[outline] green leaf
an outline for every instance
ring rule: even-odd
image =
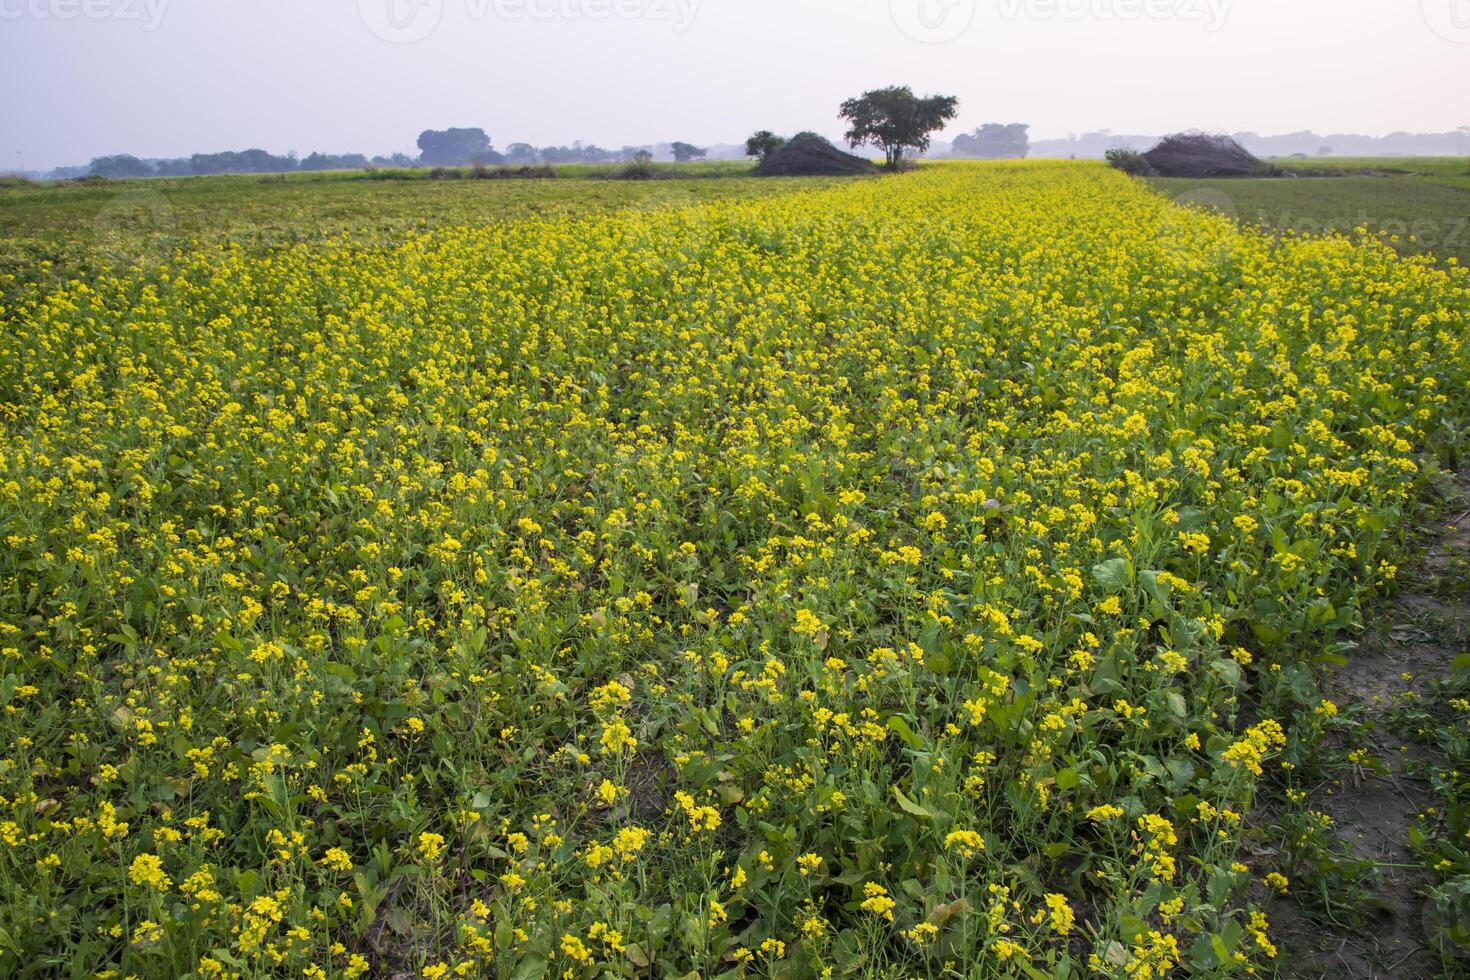
[[[238,875],[236,882],[236,888],[243,897],[249,899],[256,897],[259,885],[260,875],[256,870],[246,870]]]
[[[1021,961],[1020,965],[1027,976],[1034,980],[1056,980],[1056,975],[1044,973],[1029,963]]]
[[[656,943],[669,933],[672,923],[672,907],[666,902],[656,910],[650,920],[647,928],[650,941]]]
[[[1159,572],[1155,570],[1146,570],[1139,573],[1139,580],[1145,592],[1164,610],[1168,610],[1168,601],[1169,589],[1158,580]]]
[[[909,748],[917,750],[923,748],[925,743],[921,736],[914,732],[904,719],[895,715],[888,718],[887,727],[897,735]]]
[[[1237,687],[1241,682],[1242,676],[1239,664],[1232,659],[1220,658],[1210,663],[1210,669],[1220,677],[1228,686]]]
[[[866,960],[864,949],[864,941],[860,934],[851,930],[845,930],[838,935],[833,954],[837,964],[839,972],[845,975],[855,972],[863,966]]]
[[[922,819],[932,819],[934,815],[930,810],[914,802],[901,791],[898,787],[894,785],[892,792],[902,810],[907,813]]]
[[[1109,594],[1115,594],[1127,588],[1132,578],[1132,568],[1128,561],[1122,558],[1115,558],[1095,565],[1092,569],[1092,576],[1096,584]]]
[[[512,980],[539,980],[549,974],[549,961],[545,956],[538,954],[530,954],[519,962],[510,976]]]

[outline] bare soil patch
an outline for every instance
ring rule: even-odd
[[[1433,680],[1447,676],[1451,661],[1464,651],[1470,636],[1470,606],[1458,567],[1470,550],[1470,472],[1455,479],[1444,514],[1427,529],[1423,559],[1399,571],[1403,589],[1381,607],[1376,624],[1347,666],[1325,680],[1326,695],[1361,725],[1340,748],[1366,747],[1373,762],[1353,767],[1345,777],[1324,782],[1311,793],[1306,805],[1332,817],[1334,838],[1351,857],[1371,864],[1375,871],[1363,884],[1371,894],[1355,914],[1337,920],[1330,908],[1344,896],[1312,896],[1310,904],[1290,898],[1278,899],[1270,913],[1282,961],[1281,976],[1303,980],[1470,976],[1470,969],[1446,964],[1431,943],[1424,895],[1433,878],[1409,847],[1409,832],[1419,814],[1435,803],[1427,781],[1419,773],[1436,763],[1435,752],[1392,725],[1389,709],[1409,691],[1425,696]]]

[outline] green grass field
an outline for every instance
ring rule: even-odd
[[[1456,158],[1325,158],[1276,161],[1282,168],[1324,176],[1251,179],[1152,179],[1152,186],[1176,200],[1212,207],[1247,223],[1279,231],[1310,234],[1336,233],[1350,235],[1356,227],[1366,227],[1405,254],[1455,258],[1462,264],[1470,263],[1470,161]]]
[[[159,260],[181,247],[228,242],[249,249],[324,241],[343,234],[366,241],[395,242],[408,233],[429,228],[655,207],[680,206],[812,189],[830,184],[831,178],[795,178],[772,182],[752,179],[749,163],[658,164],[659,180],[618,180],[616,166],[571,165],[556,168],[556,179],[429,180],[429,171],[330,172],[286,175],[238,175],[100,182],[0,182],[0,290],[6,278],[30,279],[63,269],[70,275],[92,267],[101,257],[114,267]]]
[[[1281,158],[1271,161],[1283,170],[1299,174],[1337,176],[1371,176],[1416,177],[1430,182],[1470,188],[1470,159],[1458,157],[1326,157],[1313,159]]]

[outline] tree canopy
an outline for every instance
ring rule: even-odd
[[[763,130],[755,133],[747,139],[745,146],[746,156],[756,158],[761,161],[765,160],[769,154],[782,146],[787,141],[768,130]]]
[[[851,124],[846,137],[852,148],[871,144],[883,149],[887,166],[897,167],[906,149],[921,153],[929,148],[932,133],[941,129],[958,112],[958,99],[952,96],[934,95],[920,98],[907,86],[892,86],[865,92],[862,96],[844,101],[839,114]]]
[[[417,145],[420,151],[420,162],[426,166],[462,166],[479,162],[490,162],[492,151],[490,137],[481,128],[452,128],[444,131],[426,130],[418,136]]]
[[[156,171],[151,164],[131,155],[122,154],[120,155],[99,157],[92,160],[90,166],[90,173],[111,179],[144,177],[153,175]]]
[[[1029,127],[1026,123],[1005,124],[987,123],[978,128],[971,134],[962,134],[954,140],[953,149],[954,155],[986,159],[1022,159],[1029,153]]]

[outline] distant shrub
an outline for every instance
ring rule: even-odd
[[[633,160],[622,169],[619,175],[621,179],[640,180],[654,179],[658,175],[653,160],[653,156],[648,150],[641,150],[634,155]]]
[[[800,133],[767,155],[756,168],[755,175],[761,177],[806,176],[823,175],[841,176],[873,173],[876,169],[872,162],[839,149],[824,138],[812,133]]]
[[[1143,154],[1133,150],[1124,148],[1114,148],[1106,151],[1105,158],[1112,167],[1130,175],[1142,177],[1149,176],[1154,172]]]
[[[391,168],[376,168],[365,171],[358,179],[378,181],[402,181],[423,179],[425,175],[423,171],[409,167],[395,167]]]
[[[508,166],[490,167],[477,164],[472,170],[471,175],[472,179],[483,180],[527,179],[541,179],[556,178],[556,171],[549,165],[541,165],[537,166],[529,165],[517,167]]]
[[[463,172],[456,168],[450,168],[441,166],[431,169],[428,176],[429,180],[454,180],[463,178]]]
[[[13,174],[11,175],[0,175],[0,188],[28,188],[34,186],[34,182],[22,175]]]
[[[1186,132],[1166,136],[1143,155],[1152,175],[1167,177],[1203,178],[1224,177],[1260,177],[1277,175],[1277,169],[1253,155],[1239,141],[1227,135],[1198,132]]]
[[[763,130],[757,132],[747,139],[745,147],[747,157],[756,157],[759,161],[764,161],[769,154],[780,148],[787,141],[768,130]]]

